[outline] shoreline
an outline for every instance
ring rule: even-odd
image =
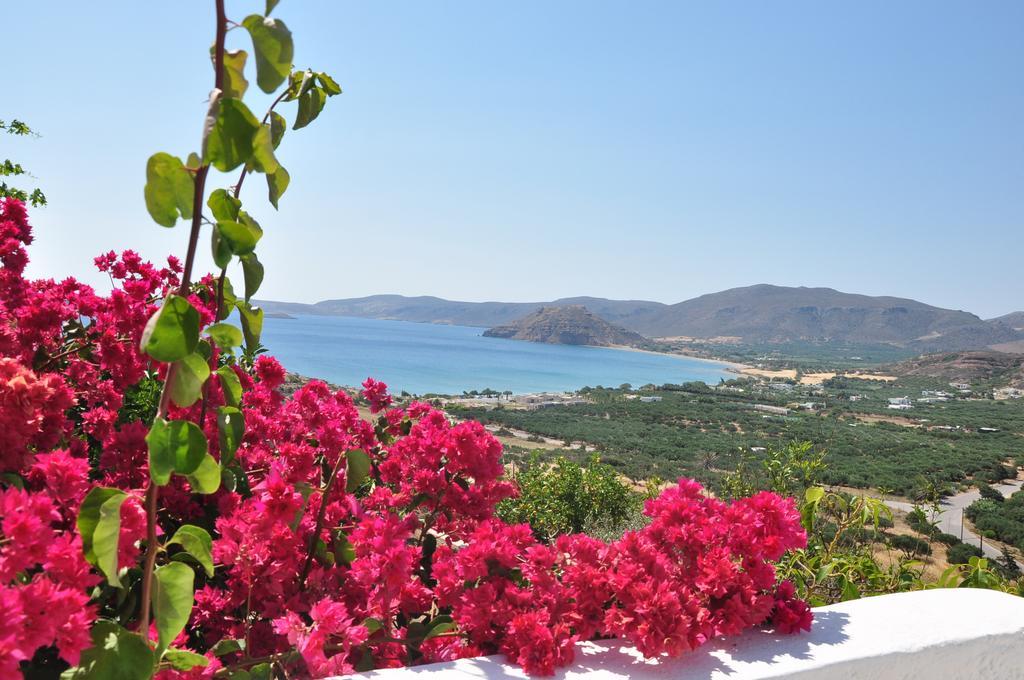
[[[753,368],[747,365],[724,359],[710,358],[675,352],[658,351],[623,345],[577,345],[579,346],[621,350],[648,354],[678,358],[682,358],[709,363],[717,364],[726,367],[726,371],[739,373],[742,369]]]

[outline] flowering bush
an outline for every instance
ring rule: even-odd
[[[698,484],[684,479],[645,506],[650,524],[610,544],[579,534],[540,544],[527,524],[509,525],[495,518],[495,506],[518,492],[504,477],[499,443],[477,422],[454,423],[426,403],[395,408],[384,384],[368,378],[360,396],[372,415],[362,418],[352,395],[313,380],[286,399],[281,390],[286,372],[258,345],[264,315],[251,301],[264,275],[254,250],[263,232],[238,198],[247,174],[263,173],[275,208],[290,179],[274,155],[286,127],[277,104],[297,102],[293,131],[309,124],[340,89],[326,73],[292,70],[292,36],[281,20],[255,14],[233,24],[252,38],[258,86],[267,94],[284,87],[260,122],[244,105],[246,51],[227,51],[224,1],[216,0],[215,83],[204,125],[202,152],[183,160],[160,152],[147,161],[145,195],[148,212],[163,227],[192,222],[186,257],[157,268],[130,251],[102,255],[94,262],[116,285],[106,296],[76,281],[28,280],[24,275],[32,233],[23,203],[9,198],[0,203],[0,511],[0,678],[25,673],[77,678],[220,678],[317,677],[501,652],[533,674],[548,674],[572,660],[575,641],[620,636],[649,656],[680,654],[713,638],[766,622],[787,633],[809,627],[810,612],[788,583],[778,583],[772,562],[807,541],[794,502],[766,492],[728,504],[705,496]],[[191,277],[200,230],[207,222],[218,276]],[[215,189],[204,203],[207,175],[242,168],[232,189]],[[244,293],[236,294],[225,271],[236,260],[244,273]],[[237,311],[241,329],[228,320]]]
[[[199,427],[224,481],[212,493],[194,494],[197,480],[176,474],[163,489],[156,534],[167,538],[157,563],[181,566],[194,574],[194,606],[158,664],[160,677],[205,676],[267,664],[314,677],[500,652],[532,673],[549,674],[572,659],[576,640],[621,636],[649,656],[680,654],[712,638],[769,621],[785,633],[809,627],[810,613],[788,583],[777,584],[772,562],[806,541],[793,501],[766,492],[728,504],[705,496],[698,484],[684,479],[645,506],[650,524],[609,544],[584,535],[564,535],[551,544],[539,543],[527,525],[507,525],[494,517],[495,504],[517,493],[503,475],[500,444],[476,422],[452,424],[443,413],[423,403],[392,409],[384,385],[369,379],[363,393],[376,417],[362,420],[352,397],[313,380],[286,400],[280,392],[285,372],[274,359],[260,355],[248,371],[226,359],[203,402],[170,409],[173,418]],[[151,475],[146,426],[130,403],[163,369],[138,349],[147,320],[180,278],[176,261],[157,269],[130,252],[96,258],[120,285],[105,297],[76,282],[30,281],[22,276],[32,233],[22,204],[8,199],[0,211],[0,317],[4,355],[0,360],[2,455],[0,601],[7,626],[0,640],[0,673],[13,675],[22,663],[45,663],[50,649],[71,666],[88,656],[97,629],[117,639],[139,624],[138,599],[146,537],[145,496]],[[124,493],[114,512],[113,536],[83,530],[82,518],[103,489]],[[228,403],[238,403],[246,427],[241,441],[231,442],[217,422]],[[199,282],[191,299],[202,317],[215,317],[204,293],[213,283]],[[105,568],[100,543],[116,546]],[[192,670],[182,670],[191,651],[200,656]],[[229,387],[237,381],[243,397],[235,401]]]

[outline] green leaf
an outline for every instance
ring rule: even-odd
[[[244,680],[271,680],[272,676],[272,668],[270,664],[266,663],[262,663],[249,667],[249,677]]]
[[[237,652],[241,652],[245,650],[245,641],[241,639],[224,638],[217,642],[210,650],[217,657]]]
[[[128,495],[118,489],[103,487],[95,487],[87,495],[82,503],[77,520],[77,527],[82,538],[84,556],[86,560],[100,569],[111,585],[120,588],[121,584],[118,575],[118,547],[120,532],[120,508]]]
[[[326,101],[326,95],[323,90],[317,87],[313,87],[299,97],[297,114],[292,130],[301,129],[317,118],[324,106]]]
[[[240,257],[243,270],[245,289],[245,300],[249,301],[258,290],[264,278],[264,268],[254,253]]]
[[[224,68],[223,88],[224,96],[239,99],[243,98],[248,86],[244,73],[247,58],[247,54],[243,49],[233,51],[225,51],[223,68]],[[215,46],[211,46],[211,61],[215,63]]]
[[[241,222],[227,221],[216,222],[216,231],[230,252],[235,255],[244,255],[252,252],[261,237],[262,233]]]
[[[208,199],[207,203],[216,221],[237,221],[242,202],[222,187],[213,191]]]
[[[366,479],[369,473],[371,466],[369,456],[361,449],[349,450],[346,455],[347,459],[346,464],[346,490],[350,493],[354,492]]]
[[[265,7],[266,5],[265,14],[269,16],[274,8],[278,5],[279,0],[266,0]]]
[[[842,585],[842,591],[840,597],[840,601],[847,601],[856,599],[860,599],[861,595],[860,591],[855,583],[844,578],[841,579]]]
[[[208,667],[209,661],[205,656],[186,650],[172,649],[167,650],[163,656],[163,660],[167,661],[173,669],[181,671],[187,671],[197,667]]]
[[[456,629],[456,624],[452,621],[450,617],[444,616],[439,616],[432,621],[429,629],[423,638],[424,641]]]
[[[321,87],[328,96],[334,96],[342,93],[342,88],[327,74],[323,72],[319,72],[317,75],[317,79],[319,82]]]
[[[230,461],[241,443],[244,433],[244,414],[237,408],[229,406],[220,406],[217,418],[221,461]]]
[[[196,402],[202,394],[202,388],[210,374],[210,369],[206,359],[198,353],[194,353],[175,363],[175,369],[171,377],[170,390],[171,398],[176,405],[182,408],[187,408]]]
[[[179,562],[171,562],[157,568],[154,573],[152,604],[154,611],[154,621],[158,632],[159,650],[166,649],[186,626],[193,606],[194,573],[191,568]]]
[[[222,237],[218,229],[214,228],[211,233],[211,251],[214,262],[218,269],[224,270],[230,264],[232,257],[231,248],[227,240]]]
[[[91,632],[92,646],[82,652],[78,665],[63,672],[60,676],[61,680],[136,680],[152,677],[155,669],[155,658],[153,652],[141,636],[125,629],[111,621],[100,619],[93,625]]]
[[[271,174],[275,172],[280,165],[274,155],[274,146],[272,140],[272,133],[270,125],[266,125],[261,125],[254,138],[254,149],[252,167],[258,172]]]
[[[180,527],[166,545],[178,544],[202,565],[208,577],[214,577],[214,568],[211,551],[212,547],[212,538],[206,530],[200,527],[186,524]]]
[[[192,422],[181,420],[167,421],[159,417],[154,422],[146,438],[149,454],[149,464],[151,477],[158,486],[167,484],[173,472],[188,475],[196,471],[208,455],[207,451],[208,447],[206,437],[200,428]]]
[[[204,159],[217,169],[223,172],[231,171],[249,160],[253,154],[254,138],[259,127],[259,123],[245,104],[237,99],[222,97],[219,101],[215,120],[205,140]]]
[[[277,209],[279,199],[287,189],[290,182],[290,176],[284,167],[280,165],[275,173],[266,175],[270,203]]]
[[[216,372],[220,381],[221,387],[224,393],[225,401],[228,405],[239,408],[242,395],[242,389],[239,378],[230,366],[225,365],[219,368]]]
[[[348,565],[356,558],[355,548],[345,535],[340,532],[336,534],[333,544],[333,550],[336,561]]]
[[[230,279],[225,276],[223,283],[222,292],[223,304],[222,304],[218,321],[228,318],[237,302],[237,297],[234,292],[233,286]]]
[[[221,476],[221,470],[219,465],[215,459],[207,453],[200,464],[192,474],[188,475],[188,480],[193,490],[198,493],[206,495],[214,493],[220,488]]]
[[[221,487],[225,488],[229,491],[235,491],[237,487],[237,477],[235,473],[232,469],[221,466]]]
[[[261,227],[255,219],[250,214],[245,211],[240,211],[238,221],[247,226],[260,236],[262,238],[263,231]]]
[[[273,148],[277,149],[284,135],[287,128],[287,123],[283,116],[275,111],[271,113],[270,119],[271,137]]]
[[[262,308],[256,307],[247,302],[236,305],[240,315],[241,324],[247,347],[253,348],[258,344],[262,331],[264,316],[264,312]]]
[[[812,503],[818,503],[824,496],[825,491],[823,487],[809,487],[805,492],[805,501]]]
[[[257,71],[257,84],[266,93],[273,93],[290,74],[293,57],[293,43],[290,31],[282,21],[253,14],[245,18],[241,24],[248,30],[252,39]]]
[[[209,342],[201,338],[197,344],[196,353],[208,362],[209,362],[212,357],[212,348]]]
[[[180,159],[169,154],[160,152],[153,155],[148,159],[146,170],[146,180],[144,194],[147,210],[155,222],[165,227],[174,227],[179,214],[184,219],[191,219],[194,188],[194,179]]]
[[[307,69],[303,71],[295,71],[290,74],[285,101],[292,101],[309,91],[310,88],[314,86],[316,82],[315,75],[311,70]]]
[[[184,298],[176,295],[169,295],[162,306],[149,320],[144,330],[141,340],[141,350],[157,361],[170,363],[181,360],[194,352],[199,340],[199,329],[200,319],[198,311]]]
[[[25,486],[24,479],[16,473],[10,472],[0,473],[0,481],[7,485],[16,487],[20,490],[24,490]]]
[[[228,350],[235,347],[241,346],[243,341],[241,333],[239,329],[231,324],[220,322],[207,327],[206,331],[212,338],[217,345],[223,349]]]
[[[201,167],[202,163],[201,159],[197,153],[191,151],[187,157],[185,165],[187,169],[193,170],[197,170]]]

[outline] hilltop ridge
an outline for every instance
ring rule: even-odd
[[[313,304],[259,301],[267,312],[344,316],[472,326],[487,328],[511,324],[543,308],[582,306],[603,320],[649,338],[681,337],[713,341],[725,338],[744,343],[782,343],[795,341],[887,344],[921,352],[982,349],[996,345],[1009,349],[1024,339],[1024,314],[1016,313],[986,321],[967,311],[946,309],[905,298],[851,294],[828,288],[790,287],[760,284],[705,295],[674,304],[637,300],[614,300],[591,297],[574,297],[545,302],[462,302],[427,296],[377,295],[359,298],[326,300]]]

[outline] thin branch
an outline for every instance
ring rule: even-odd
[[[215,321],[220,321],[223,305],[223,297],[226,274],[226,267],[221,269],[218,281],[217,303],[215,313]],[[201,409],[198,423],[201,429],[205,426],[205,418],[208,406],[208,398],[210,381],[208,380],[203,383]],[[216,369],[216,366],[212,366],[211,369]]]
[[[150,478],[146,494],[147,530],[147,545],[143,573],[139,632],[148,642],[150,617],[152,584],[158,548],[156,537],[158,500],[158,488]],[[193,214],[187,252],[178,294],[184,297],[189,293],[199,234],[202,223],[202,208],[209,165],[204,165],[197,170],[194,182]],[[219,97],[223,87],[223,70],[226,23],[224,0],[215,0],[216,9],[215,88],[214,97]],[[165,418],[169,409],[170,395],[169,386],[173,380],[177,369],[175,364],[171,364],[162,387],[158,408],[155,420]]]
[[[331,489],[340,467],[343,460],[346,460],[346,455],[343,450],[339,455],[333,467],[329,477],[321,495],[320,505],[314,531],[311,537],[306,559],[301,573],[299,579],[299,590],[304,592],[306,585],[306,580],[311,567],[317,542],[319,538],[324,522],[328,498]]]

